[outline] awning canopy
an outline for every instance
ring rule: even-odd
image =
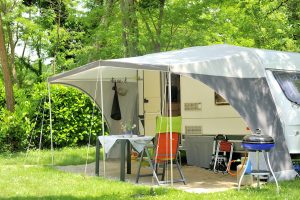
[[[218,76],[244,78],[254,78],[265,77],[265,69],[268,68],[273,69],[296,70],[300,70],[300,57],[298,53],[293,53],[269,50],[265,50],[227,45],[213,45],[211,46],[202,46],[187,48],[179,50],[165,52],[149,54],[142,56],[135,57],[96,61],[72,70],[49,78],[49,82],[61,82],[64,80],[97,80],[97,68],[101,67],[105,70],[108,66],[111,70],[112,67],[132,69],[149,70],[170,71],[177,74],[198,74]]]
[[[48,79],[48,83],[59,83],[73,86],[78,88],[93,97],[98,105],[101,101],[100,92],[95,96],[95,91],[100,88],[99,81],[99,69],[101,72],[101,78],[116,78],[116,74],[122,74],[122,77],[132,77],[137,80],[136,70],[154,70],[174,73],[187,76],[200,81],[207,85],[221,95],[229,102],[232,107],[236,109],[252,130],[260,128],[264,134],[274,137],[275,141],[275,149],[271,151],[271,162],[274,170],[281,179],[291,179],[295,174],[287,146],[285,140],[283,126],[266,77],[266,71],[271,70],[300,71],[300,54],[285,52],[233,46],[229,45],[211,45],[213,46],[194,47],[173,51],[150,54],[142,56],[107,60],[96,61],[70,71],[59,74]],[[103,109],[112,108],[106,100]],[[109,112],[104,110],[102,110],[106,117]],[[108,84],[106,89],[111,90],[111,85]],[[136,98],[136,93],[130,96]],[[127,108],[134,109],[127,104]],[[132,88],[137,88],[133,84]],[[127,99],[125,103],[131,101]],[[108,95],[110,99],[112,95]]]

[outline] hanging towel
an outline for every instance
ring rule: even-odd
[[[113,88],[115,91],[113,101],[111,113],[111,118],[115,120],[121,120],[121,113],[119,104],[118,95],[116,83],[115,81],[115,84]]]

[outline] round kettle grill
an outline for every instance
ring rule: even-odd
[[[245,150],[248,151],[256,152],[257,168],[258,169],[253,171],[249,174],[257,175],[257,186],[259,189],[259,175],[262,175],[269,174],[269,172],[266,173],[261,170],[259,170],[259,152],[265,152],[266,154],[266,162],[269,169],[276,183],[277,193],[279,193],[279,188],[277,180],[275,175],[271,167],[270,161],[269,158],[269,152],[275,145],[274,139],[270,136],[264,135],[261,134],[261,130],[256,128],[256,132],[254,134],[245,136],[244,137],[242,141],[242,145]],[[248,159],[245,169],[242,173],[238,184],[238,191],[240,188],[241,182],[243,178],[247,168],[247,167],[250,163]]]
[[[249,151],[260,151],[264,150],[265,151],[269,151],[275,146],[274,141],[274,139],[270,136],[265,135],[261,135],[261,131],[258,129],[255,134],[244,136],[242,143],[243,148]]]

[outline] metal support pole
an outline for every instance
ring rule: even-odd
[[[168,98],[169,102],[169,115],[170,131],[170,156],[173,157],[172,152],[172,138],[173,140],[172,135],[172,104],[171,106],[172,102],[171,99],[172,95],[171,90],[171,73],[169,68],[168,75],[168,92],[169,100]],[[170,165],[171,171],[170,169],[171,173],[171,186],[173,186],[173,160],[171,159]]]
[[[48,88],[49,104],[49,110],[50,126],[50,130],[51,146],[51,153],[52,167],[54,164],[54,154],[53,149],[54,151],[53,146],[53,138],[52,123],[52,116],[51,101],[51,93],[50,88],[50,84],[48,81]]]
[[[102,128],[103,144],[102,143],[103,151],[103,175],[105,178],[106,174],[106,159],[105,148],[104,150],[105,146],[105,139],[104,134],[105,136],[104,125],[105,120],[104,115],[104,111],[103,94],[103,77],[102,66],[100,69],[100,84],[101,92],[100,90],[101,94],[101,112]]]

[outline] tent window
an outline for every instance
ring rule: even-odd
[[[300,105],[300,72],[289,72],[277,71],[273,71],[273,74],[275,78],[279,84],[281,88],[288,100],[297,104]]]

